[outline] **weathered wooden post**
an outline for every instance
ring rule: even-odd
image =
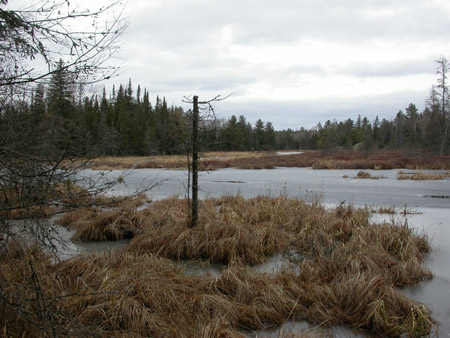
[[[198,133],[199,115],[198,96],[193,96],[193,120],[192,127],[193,125],[192,136],[192,190],[192,209],[191,222],[190,227],[196,227],[198,220]]]

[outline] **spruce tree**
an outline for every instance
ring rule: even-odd
[[[64,119],[71,119],[74,117],[75,109],[74,105],[73,76],[64,65],[63,61],[59,59],[56,69],[51,78],[50,81],[48,93],[48,109],[51,114],[62,117]]]

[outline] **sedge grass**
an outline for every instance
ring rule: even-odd
[[[403,296],[373,267],[349,260],[345,250],[330,257],[321,256],[301,264],[299,273],[283,270],[275,274],[260,273],[241,265],[235,265],[223,270],[219,277],[205,276],[191,276],[169,261],[151,254],[140,254],[121,251],[95,256],[80,256],[58,264],[52,264],[38,252],[27,252],[17,249],[17,253],[2,261],[2,284],[16,295],[28,296],[34,292],[16,281],[26,273],[28,260],[33,258],[43,291],[54,310],[58,310],[60,323],[76,321],[83,328],[95,327],[97,334],[114,336],[219,337],[244,337],[245,332],[264,328],[270,325],[281,325],[288,320],[305,320],[332,325],[346,325],[375,334],[394,337],[403,335],[418,336],[428,333],[434,323],[426,307]],[[18,336],[23,332],[36,333],[30,324],[21,320],[13,308],[7,307],[2,310],[1,324],[11,336]]]
[[[256,169],[272,169],[278,167],[311,167],[315,169],[372,169],[376,170],[385,169],[403,168],[416,170],[421,169],[437,169],[446,170],[450,169],[450,156],[441,156],[425,153],[410,153],[380,150],[371,152],[347,151],[328,152],[314,151],[306,151],[281,156],[274,152],[222,152],[202,153],[199,160],[199,170],[213,170],[221,168]],[[172,155],[170,156],[126,157],[110,157],[94,159],[92,163],[92,169],[119,169],[142,168],[187,168],[187,160],[185,155]]]
[[[450,173],[431,173],[415,172],[407,173],[403,172],[399,172],[398,179],[399,180],[444,180],[448,178],[450,178]]]
[[[96,256],[79,256],[58,264],[52,264],[38,252],[29,252],[19,247],[5,259],[1,260],[1,279],[11,295],[21,294],[30,298],[30,290],[18,283],[26,273],[28,259],[35,256],[36,269],[46,296],[57,298],[52,304],[62,317],[86,327],[95,327],[99,334],[114,336],[218,337],[244,337],[245,333],[275,325],[282,325],[288,320],[303,320],[330,325],[344,325],[375,335],[391,337],[406,336],[414,337],[430,334],[434,322],[427,307],[402,295],[397,288],[414,284],[433,277],[422,265],[425,254],[431,250],[427,237],[414,232],[405,224],[369,224],[369,211],[343,205],[331,210],[318,204],[285,197],[272,198],[264,197],[245,199],[238,195],[201,201],[199,225],[191,230],[187,225],[187,204],[185,200],[174,198],[152,203],[146,208],[128,216],[129,208],[112,211],[90,210],[95,220],[108,216],[111,223],[125,218],[138,229],[129,245],[123,250]],[[204,259],[228,264],[217,278],[210,275],[192,276],[168,259]],[[282,269],[275,274],[260,273],[249,266],[261,263],[273,253],[284,253],[298,268],[294,270]],[[34,331],[9,307],[3,311],[0,324],[13,336],[21,334],[14,330]],[[93,221],[92,228],[104,229]],[[81,218],[73,214],[75,224]]]
[[[385,177],[373,175],[367,172],[363,171],[359,171],[356,176],[355,179],[375,179],[385,178]]]
[[[55,221],[56,223],[77,230],[73,236],[71,240],[78,241],[90,242],[101,241],[118,241],[134,237],[140,230],[143,226],[144,220],[142,219],[143,215],[137,212],[137,207],[142,205],[147,197],[143,194],[133,198],[106,198],[96,197],[96,200],[101,201],[101,204],[116,208],[108,209],[90,207],[77,209],[66,213]]]

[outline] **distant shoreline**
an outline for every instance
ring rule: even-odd
[[[440,156],[432,153],[382,150],[369,152],[357,151],[309,151],[255,152],[208,152],[200,153],[199,170],[208,171],[225,168],[249,169],[273,169],[277,167],[311,167],[315,169],[371,169],[375,170],[388,169],[433,170],[450,170],[450,155]],[[189,167],[187,155],[154,155],[156,156],[126,157],[101,157],[90,160],[91,169],[101,170],[120,169],[134,169],[155,168],[180,169]]]

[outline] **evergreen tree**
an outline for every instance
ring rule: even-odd
[[[265,146],[265,129],[264,122],[260,119],[258,119],[255,124],[254,133],[254,146],[256,150],[263,150]]]
[[[244,136],[241,129],[239,128],[236,116],[234,114],[228,121],[224,131],[225,143],[225,149],[229,151],[235,151],[244,150]]]
[[[31,112],[37,119],[41,119],[44,115],[46,113],[45,94],[45,88],[44,84],[41,83],[37,85],[33,91],[33,94],[31,106]]]
[[[240,146],[239,148],[242,150],[251,150],[252,138],[252,129],[251,124],[247,123],[246,118],[242,115],[240,115],[237,124],[237,128],[239,131],[239,136],[241,139],[239,140]]]
[[[60,150],[64,149],[67,154],[71,156],[79,156],[87,152],[90,146],[90,137],[84,120],[79,109],[75,106],[74,87],[74,75],[68,71],[62,60],[60,60],[50,80],[49,87],[47,93],[47,100],[48,112],[47,123],[49,128],[54,130],[54,134],[56,138],[53,142],[54,146]]]
[[[265,149],[268,150],[275,150],[276,148],[276,142],[275,131],[271,122],[266,122],[265,127]]]
[[[73,80],[73,75],[66,69],[62,60],[60,60],[57,65],[56,69],[51,78],[50,81],[48,93],[48,108],[50,113],[61,117],[64,119],[73,119],[75,111],[74,103]]]
[[[381,123],[378,136],[379,142],[378,144],[380,148],[382,148],[391,147],[393,143],[394,133],[394,127],[392,122],[388,121],[384,118]]]
[[[405,115],[407,126],[407,138],[408,136],[407,144],[412,147],[416,147],[420,144],[422,144],[422,140],[420,127],[419,120],[420,116],[419,115],[418,110],[414,104],[410,103],[408,107],[405,110]]]

